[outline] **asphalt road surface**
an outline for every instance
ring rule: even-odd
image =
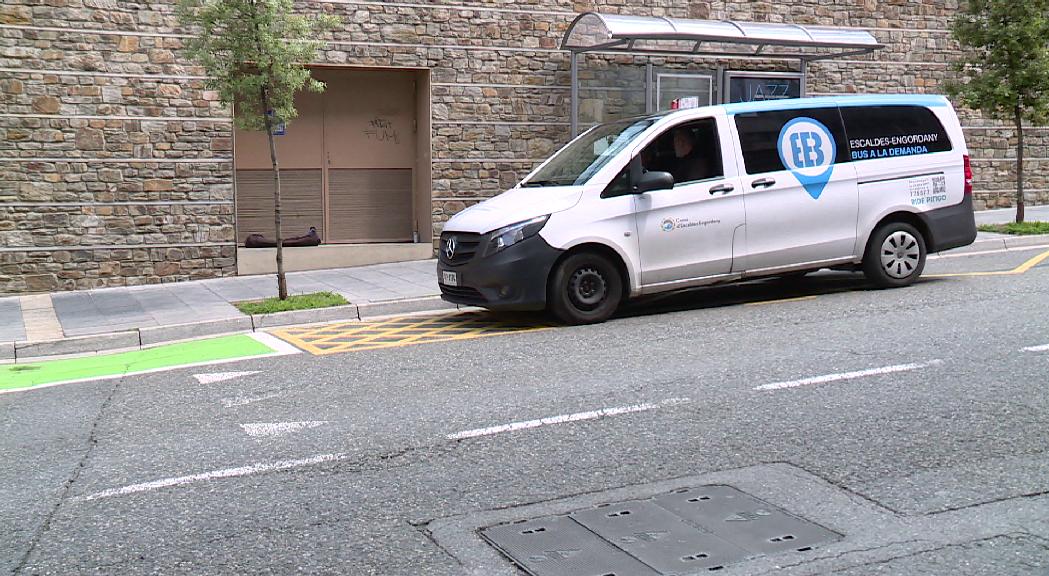
[[[717,574],[1049,574],[1049,260],[1012,274],[941,276],[961,273],[1014,271],[1040,251],[1021,251],[929,260],[926,279],[908,289],[874,291],[857,275],[824,272],[795,283],[767,282],[695,291],[642,302],[603,325],[528,331],[508,335],[321,356],[297,355],[0,394],[0,571],[15,574],[516,574],[512,564],[477,536],[479,527],[689,486],[720,484],[733,486],[842,535],[839,542],[810,551],[766,556],[726,566]],[[221,380],[194,375],[234,371],[247,373]]]

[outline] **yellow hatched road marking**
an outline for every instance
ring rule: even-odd
[[[344,323],[310,327],[273,330],[272,334],[293,344],[315,355],[326,355],[344,352],[374,350],[429,343],[455,341],[548,329],[554,326],[540,321],[533,323],[502,320],[488,314],[475,312],[463,313],[457,312],[434,316],[397,317],[381,321],[358,323]]]
[[[955,273],[930,275],[924,277],[931,278],[968,277],[1018,275],[1024,274],[1037,265],[1049,258],[1049,251],[1047,251],[1031,258],[1019,266],[1011,270],[1001,271]]]

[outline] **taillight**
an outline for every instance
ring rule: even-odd
[[[973,174],[969,155],[964,155],[964,179],[965,183],[964,188],[964,194],[967,196],[971,196],[973,192]]]

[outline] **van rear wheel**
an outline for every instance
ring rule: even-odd
[[[878,228],[872,235],[864,258],[863,267],[866,277],[877,286],[884,288],[904,287],[910,285],[922,274],[926,261],[926,244],[923,235],[912,225],[902,222],[890,222]]]
[[[551,312],[562,322],[573,325],[599,323],[606,320],[615,312],[622,298],[623,291],[621,275],[615,265],[602,255],[591,252],[581,252],[570,256],[561,262],[552,275],[548,295],[548,305]]]

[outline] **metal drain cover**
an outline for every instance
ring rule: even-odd
[[[566,515],[550,516],[494,526],[481,530],[481,536],[533,576],[671,576],[703,573],[760,556],[790,551],[804,552],[841,539],[840,535],[729,486],[714,485],[681,489],[647,499],[616,502],[576,511]]]

